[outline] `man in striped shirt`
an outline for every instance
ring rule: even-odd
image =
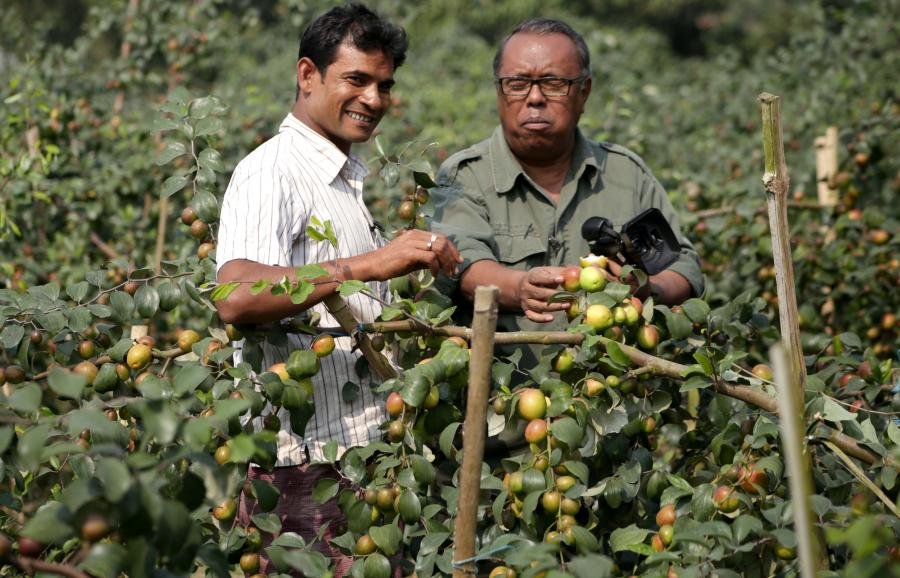
[[[454,274],[461,260],[455,246],[441,234],[415,230],[404,231],[387,244],[382,239],[362,198],[362,181],[367,173],[366,165],[350,151],[352,143],[367,141],[388,108],[394,72],[404,61],[408,43],[405,32],[358,3],[332,9],[311,24],[301,39],[297,69],[297,100],[276,135],[243,159],[234,171],[222,204],[217,253],[219,282],[245,282],[226,299],[216,304],[225,323],[279,323],[311,310],[321,315],[322,326],[339,325],[320,302],[346,280],[362,280],[382,300],[388,300],[387,279],[428,267],[434,273]],[[277,512],[283,519],[282,532],[295,531],[312,541],[321,524],[338,520],[341,514],[333,501],[320,507],[309,496],[317,478],[339,478],[332,467],[308,463],[324,460],[323,447],[328,441],[336,441],[340,452],[380,437],[378,427],[384,420],[382,405],[372,393],[373,376],[359,376],[354,369],[360,352],[352,350],[351,337],[337,337],[335,352],[322,359],[321,371],[313,378],[315,411],[302,436],[292,431],[287,414],[280,415],[283,430],[278,435],[278,459],[274,473],[251,467],[250,477],[270,480],[282,491]],[[314,292],[301,304],[293,304],[288,296],[266,292],[251,296],[250,285],[259,278],[277,281],[306,264],[319,264],[329,275],[316,281]],[[310,336],[288,333],[260,343],[264,369],[287,358],[292,350],[310,347]],[[381,312],[381,303],[360,292],[348,298],[348,305],[359,322],[372,322]],[[337,246],[311,238],[305,233],[315,217],[320,223],[331,222],[337,239]],[[337,577],[347,571],[351,561],[329,544],[330,530],[318,544],[321,551],[335,559]],[[349,380],[359,386],[357,399],[345,402],[340,391]],[[251,504],[242,503],[242,515],[249,516]],[[243,359],[239,344],[234,361]]]

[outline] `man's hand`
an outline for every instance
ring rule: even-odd
[[[440,273],[450,276],[458,275],[458,265],[463,261],[455,245],[443,234],[419,230],[405,230],[399,234],[389,243],[371,254],[377,264],[375,277],[379,280],[387,280],[419,269],[428,268],[435,277]]]
[[[532,321],[542,323],[552,321],[556,312],[563,311],[569,307],[569,302],[548,303],[548,299],[560,290],[560,286],[563,280],[561,267],[538,267],[525,271],[514,270],[494,261],[484,260],[472,264],[462,276],[460,287],[464,295],[471,300],[478,285],[496,285],[500,290],[500,306],[508,310],[520,310]]]

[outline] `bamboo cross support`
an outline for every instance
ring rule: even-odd
[[[359,330],[358,322],[344,299],[335,292],[324,299],[324,303],[329,312],[337,321],[345,332],[356,340],[356,344],[368,362],[372,370],[383,380],[394,378],[397,374],[386,358],[379,352],[375,350],[367,334]]]
[[[477,287],[474,300],[474,313],[469,365],[470,369],[465,418],[463,428],[463,461],[460,472],[460,489],[455,527],[453,578],[464,578],[476,575],[477,569],[473,558],[475,554],[475,536],[486,431],[486,415],[490,388],[495,334],[498,312],[498,287]]]
[[[786,382],[794,385],[802,408],[806,381],[806,372],[802,357],[802,345],[800,340],[799,317],[794,286],[794,278],[787,211],[787,197],[790,183],[784,155],[780,102],[780,97],[767,93],[761,93],[758,98],[761,106],[765,168],[763,182],[765,186],[775,268],[780,327],[783,342],[788,351],[789,365],[789,378]]]

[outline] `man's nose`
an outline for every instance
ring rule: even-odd
[[[381,92],[377,84],[373,83],[364,88],[358,99],[373,110],[381,110],[385,107],[389,97]]]
[[[532,83],[528,93],[526,96],[526,102],[530,105],[537,105],[542,104],[546,101],[546,97],[543,94],[538,83]]]

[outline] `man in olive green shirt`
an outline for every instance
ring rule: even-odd
[[[581,236],[581,226],[588,217],[601,216],[610,220],[616,230],[647,208],[658,207],[673,228],[681,248],[679,259],[667,269],[651,277],[639,296],[653,295],[655,302],[673,305],[703,293],[704,281],[696,252],[680,231],[677,217],[662,187],[637,155],[615,144],[587,142],[577,127],[591,88],[589,57],[583,38],[563,22],[537,18],[519,25],[501,44],[494,61],[500,125],[488,139],[450,157],[440,169],[434,194],[437,209],[432,227],[452,238],[464,260],[455,289],[471,300],[478,285],[498,285],[501,311],[497,330],[556,330],[566,328],[565,303],[548,303],[549,297],[560,290],[563,266],[578,264],[579,257],[589,254],[588,244]],[[622,266],[611,261],[609,266],[612,279],[620,274]]]

